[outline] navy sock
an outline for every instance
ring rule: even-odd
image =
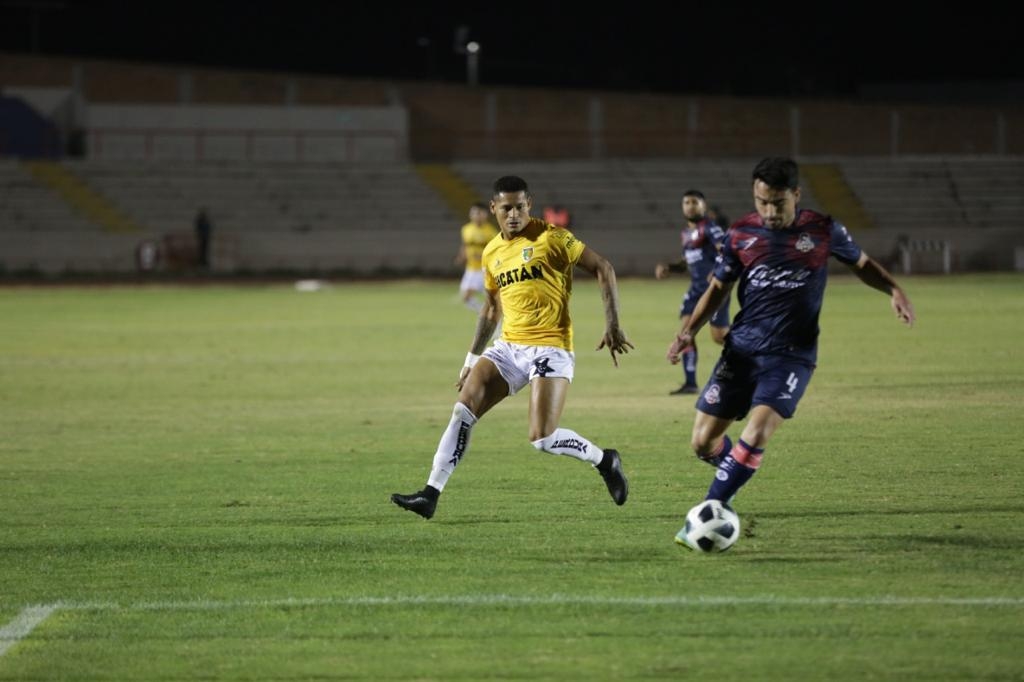
[[[686,385],[697,386],[696,371],[698,355],[696,347],[682,354],[682,362]]]
[[[714,479],[708,490],[706,499],[716,499],[726,504],[737,492],[756,472],[760,464],[764,450],[760,448],[753,448],[740,439],[729,454],[723,457],[716,471]]]

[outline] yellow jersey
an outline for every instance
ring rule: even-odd
[[[569,231],[535,218],[517,235],[508,241],[501,234],[486,246],[483,253],[485,288],[498,292],[503,312],[502,339],[511,343],[557,347],[573,351],[573,334],[569,311],[573,269],[582,255],[585,245],[574,237]]]
[[[485,246],[497,235],[498,231],[496,227],[488,222],[478,226],[471,222],[464,225],[461,230],[462,241],[465,248],[466,263],[464,268],[468,271],[478,271],[482,269],[481,257]]]

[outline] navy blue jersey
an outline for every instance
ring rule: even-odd
[[[733,322],[727,341],[729,347],[745,354],[774,354],[792,356],[814,363],[816,359],[819,317],[827,278],[828,259],[830,255],[847,264],[857,263],[862,251],[842,225],[828,216],[809,210],[798,210],[794,224],[787,228],[775,230],[765,227],[758,213],[752,213],[733,224],[728,233],[714,271],[715,277],[723,282],[738,281],[738,297],[741,307]]]
[[[691,291],[701,293],[709,286],[708,277],[714,270],[720,246],[724,241],[725,233],[722,228],[706,218],[699,221],[695,228],[686,227],[682,230],[681,237],[683,253],[692,280]]]

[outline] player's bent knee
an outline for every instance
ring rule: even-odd
[[[694,439],[691,443],[691,447],[695,455],[699,458],[703,459],[711,455],[713,451],[712,444],[710,441],[701,440],[701,441]]]
[[[700,428],[695,428],[692,435],[690,444],[692,449],[698,457],[705,455],[710,454],[715,440],[710,429]]]

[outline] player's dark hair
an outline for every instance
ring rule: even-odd
[[[475,202],[471,205],[471,209],[479,209],[485,211],[489,211],[489,204],[482,202]]]
[[[795,190],[799,185],[799,172],[797,163],[791,159],[783,157],[766,157],[759,162],[753,170],[752,177],[754,182],[760,180],[773,189],[784,189]]]
[[[703,201],[706,201],[705,196],[702,192],[696,189],[689,189],[683,193],[683,197],[695,197]]]
[[[510,175],[501,177],[494,182],[493,189],[493,196],[503,193],[513,193],[524,192],[529,194],[529,190],[526,181],[519,177]]]

